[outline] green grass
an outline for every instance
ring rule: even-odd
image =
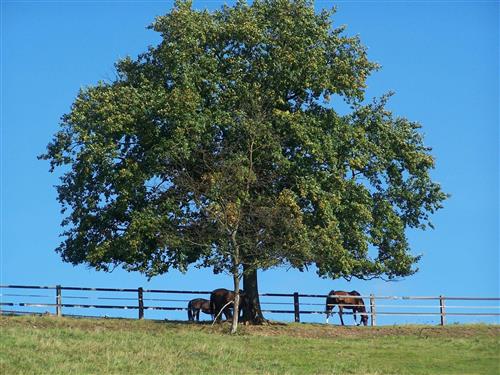
[[[338,327],[310,324],[269,325],[256,327],[242,326],[239,335],[228,336],[229,325],[224,324],[213,327],[205,324],[187,324],[167,322],[100,319],[80,319],[45,317],[0,317],[0,374],[182,374],[276,374],[500,374],[500,327],[483,325],[436,327],[427,326],[371,327]]]

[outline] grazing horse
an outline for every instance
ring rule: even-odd
[[[359,326],[362,322],[367,327],[368,320],[368,316],[366,312],[365,304],[357,291],[346,292],[344,291],[337,291],[331,290],[326,300],[326,322],[327,324],[333,308],[335,304],[340,309],[338,313],[340,318],[341,324],[344,325],[343,316],[342,318],[344,308],[353,310],[354,319],[356,323],[356,313],[359,312],[361,319]]]
[[[188,320],[191,321],[195,321],[193,320],[199,321],[200,310],[204,313],[212,315],[212,311],[210,307],[210,301],[202,298],[197,298],[190,301],[189,302],[187,307],[188,313]]]
[[[235,296],[234,292],[223,288],[212,291],[210,298],[210,307],[215,320],[217,320],[221,312],[225,315],[226,319],[228,320],[232,319],[232,315],[233,307],[231,301],[234,301]],[[243,311],[248,305],[247,297],[242,289],[239,292],[240,301],[239,304],[239,309],[240,315]]]

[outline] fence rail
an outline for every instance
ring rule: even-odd
[[[180,311],[187,310],[187,307],[171,306],[148,306],[144,303],[149,301],[160,302],[188,302],[189,299],[155,298],[146,298],[144,294],[151,294],[210,295],[211,291],[160,290],[156,289],[130,288],[97,288],[66,286],[0,285],[0,290],[8,289],[35,290],[39,289],[48,290],[55,290],[55,295],[45,294],[38,294],[0,293],[0,314],[42,314],[38,312],[14,310],[15,307],[30,308],[47,307],[53,309],[55,315],[63,317],[63,309],[99,309],[138,310],[138,319],[143,319],[146,311],[156,310],[161,311]],[[486,297],[406,296],[376,296],[371,294],[349,297],[363,299],[369,299],[369,308],[365,314],[371,317],[371,325],[376,326],[377,316],[438,316],[441,325],[446,325],[446,316],[479,316],[500,317],[499,297]],[[259,297],[272,297],[287,298],[286,302],[262,301],[260,305],[277,305],[290,306],[290,309],[275,309],[263,308],[263,313],[280,314],[293,314],[295,322],[300,322],[300,315],[325,314],[325,310],[301,310],[301,306],[326,306],[323,301],[327,298],[328,294],[303,294],[296,292],[292,293],[262,293]],[[109,292],[124,293],[134,293],[136,296],[118,297],[97,297],[70,295],[63,295],[63,291]],[[72,303],[62,302],[68,299],[88,299],[126,301],[137,301],[137,304],[115,305],[106,304]],[[404,306],[381,304],[376,304],[376,300],[393,300],[408,301],[415,300],[438,301],[435,305],[429,304]],[[43,298],[55,298],[55,303],[44,303],[20,301],[4,301],[4,297]],[[447,305],[446,301],[496,301],[496,305]],[[435,311],[378,311],[379,308],[390,308],[418,308],[435,309]],[[323,303],[301,302],[302,298],[321,298]],[[472,311],[449,312],[449,309],[476,309]],[[485,312],[476,310],[497,309],[499,312]],[[354,306],[349,304],[340,304],[348,309]],[[330,297],[345,297],[341,295],[330,295]],[[68,316],[76,316],[73,314],[64,314]],[[348,315],[354,312],[343,312]]]

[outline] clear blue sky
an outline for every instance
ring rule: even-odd
[[[379,96],[389,90],[397,92],[390,102],[390,108],[396,113],[422,123],[427,145],[432,147],[438,165],[432,176],[451,197],[433,218],[436,229],[409,233],[414,253],[423,253],[419,274],[398,282],[329,280],[319,279],[313,271],[302,273],[291,270],[278,269],[260,273],[260,292],[327,293],[330,289],[359,290],[362,294],[393,295],[499,296],[499,290],[499,10],[499,2],[493,1],[339,1],[334,23],[347,25],[347,35],[359,34],[371,57],[383,67],[369,79],[368,97]],[[174,289],[209,289],[232,286],[230,277],[192,268],[185,275],[174,272],[148,280],[143,276],[118,270],[110,274],[64,264],[54,250],[59,242],[61,216],[54,185],[58,183],[57,176],[48,172],[48,163],[36,159],[57,130],[60,116],[67,112],[79,88],[114,78],[114,61],[127,55],[134,56],[159,41],[159,36],[145,27],[156,17],[169,11],[172,1],[13,1],[4,0],[1,6],[1,284],[56,285]],[[223,1],[193,1],[196,8],[217,8]],[[329,1],[317,1],[317,9],[330,5]]]

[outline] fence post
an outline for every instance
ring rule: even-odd
[[[445,299],[441,294],[439,298],[440,302],[440,322],[441,326],[444,326],[446,322],[445,317]]]
[[[62,315],[62,308],[61,304],[62,304],[61,285],[56,285],[56,315],[57,317],[61,317]]]
[[[298,292],[294,292],[293,296],[294,298],[294,314],[295,322],[300,322],[300,313],[299,300],[299,296]]]
[[[371,326],[376,326],[376,312],[375,303],[375,299],[373,294],[370,294],[370,303],[371,321]]]
[[[144,315],[144,311],[143,294],[143,289],[144,288],[140,287],[138,289],[138,317],[139,319],[143,319]]]

